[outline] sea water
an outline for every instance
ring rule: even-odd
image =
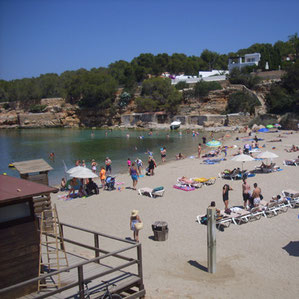
[[[206,136],[208,141],[210,138],[210,133],[206,132],[200,132],[192,135],[192,131],[163,131],[159,130],[149,131],[115,129],[111,130],[95,129],[67,129],[58,128],[44,129],[30,129],[0,130],[0,173],[6,173],[9,175],[19,177],[18,173],[15,169],[7,168],[9,163],[43,158],[54,169],[49,172],[50,185],[57,185],[65,175],[65,164],[67,169],[75,166],[76,160],[85,160],[86,166],[90,168],[91,160],[95,159],[98,165],[98,171],[103,164],[107,156],[112,160],[112,174],[122,173],[127,171],[127,159],[130,158],[134,162],[138,156],[144,163],[147,168],[148,151],[152,152],[155,159],[158,164],[161,162],[160,151],[162,147],[166,147],[167,153],[167,161],[171,160],[175,160],[175,156],[180,152],[188,158],[191,155],[197,153],[198,144],[202,142],[202,136]],[[52,151],[55,155],[54,162],[48,157]],[[219,137],[221,133],[214,135],[215,139]]]

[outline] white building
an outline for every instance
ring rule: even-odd
[[[229,58],[228,67],[229,73],[234,68],[238,68],[239,70],[244,67],[247,66],[251,66],[255,65],[258,66],[258,64],[261,58],[261,54],[259,53],[254,53],[250,54],[245,54],[245,56],[243,57],[233,57]]]
[[[223,70],[213,70],[211,71],[199,71],[199,76],[177,75],[179,76],[167,76],[173,80],[171,80],[173,85],[183,81],[187,83],[188,84],[196,83],[202,80],[203,81],[210,81],[208,82],[215,81],[221,81],[226,80],[226,75],[230,72]]]

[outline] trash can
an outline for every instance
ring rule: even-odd
[[[163,221],[157,221],[152,224],[152,229],[154,233],[154,240],[157,241],[164,241],[168,239],[168,226],[167,222]]]

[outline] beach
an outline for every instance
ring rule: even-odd
[[[271,218],[262,217],[260,220],[240,225],[231,225],[223,231],[217,230],[217,257],[216,274],[211,274],[206,271],[207,263],[207,227],[196,222],[196,216],[205,213],[211,201],[216,201],[216,208],[223,209],[222,188],[224,184],[229,184],[233,189],[229,195],[229,206],[243,206],[241,180],[231,181],[218,178],[218,174],[225,169],[241,168],[241,163],[230,161],[239,148],[228,149],[227,160],[213,165],[202,164],[203,159],[191,158],[167,162],[162,166],[160,162],[153,176],[145,176],[139,179],[137,188],[164,186],[165,192],[163,197],[152,198],[139,195],[137,191],[125,187],[133,187],[131,178],[128,173],[117,176],[116,180],[119,184],[113,192],[100,190],[100,194],[85,198],[77,198],[66,201],[58,199],[64,192],[52,195],[52,203],[56,204],[60,220],[63,222],[123,238],[133,237],[129,227],[129,220],[132,210],[137,209],[145,227],[140,231],[140,240],[142,244],[144,284],[147,298],[233,298],[241,296],[247,298],[259,297],[268,298],[294,298],[298,296],[299,288],[298,284],[299,268],[298,256],[299,246],[292,255],[282,248],[291,242],[299,242],[299,209],[295,208]],[[283,170],[272,173],[262,174],[247,178],[252,190],[255,181],[261,189],[265,200],[270,200],[273,195],[281,194],[284,189],[299,190],[299,167],[283,165],[283,159],[294,159],[298,157],[299,152],[288,153],[284,150],[294,144],[299,145],[299,133],[286,134],[282,131],[278,133],[258,133],[258,137],[264,139],[258,143],[266,146],[260,151],[271,151],[280,156],[273,161]],[[188,192],[172,188],[180,176],[193,177],[217,177],[216,183]],[[167,221],[169,230],[168,239],[162,243],[152,240],[153,234],[151,225],[158,220]],[[241,137],[246,133],[235,133],[222,141],[229,146],[243,146],[246,142]],[[244,169],[251,170],[262,161],[244,162]],[[269,142],[272,138],[276,140],[279,133],[283,142]],[[157,163],[161,160],[159,156],[155,156]],[[82,251],[77,253],[88,254]],[[75,246],[72,250],[76,252]]]

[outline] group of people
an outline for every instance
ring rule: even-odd
[[[132,161],[128,158],[127,165],[128,163],[129,173],[133,182],[133,190],[136,190],[136,186],[138,182],[138,179],[141,174],[143,163],[141,159],[137,158],[138,159],[134,162],[130,162]],[[155,175],[154,174],[154,170],[157,166],[157,165],[153,157],[154,156],[149,156],[148,161],[148,166],[147,170],[146,175],[151,176]]]
[[[259,206],[262,199],[261,189],[256,182],[253,185],[253,190],[251,190],[251,187],[246,178],[243,179],[242,188],[242,194],[244,205],[244,209],[248,209],[253,207],[257,207]],[[222,189],[222,196],[225,208],[225,210],[228,210],[229,202],[229,191],[234,190],[227,184],[225,184]]]

